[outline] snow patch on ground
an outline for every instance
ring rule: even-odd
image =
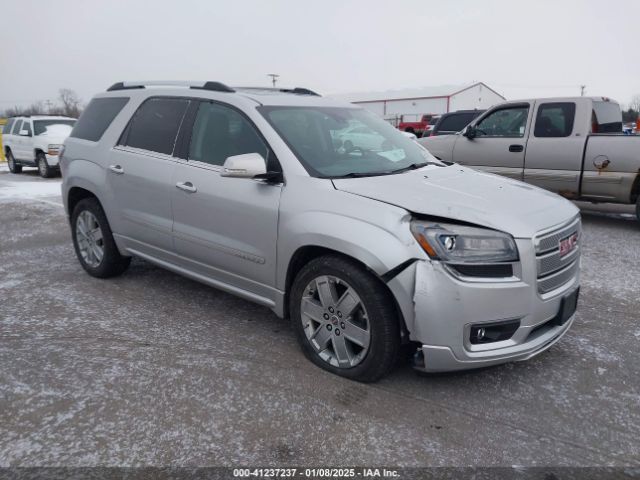
[[[45,197],[61,197],[61,187],[59,182],[53,182],[33,181],[10,183],[0,181],[0,200],[36,199],[39,199]]]

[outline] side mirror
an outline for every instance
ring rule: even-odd
[[[225,177],[244,178],[253,178],[257,176],[263,176],[267,173],[265,159],[258,153],[248,153],[239,155],[231,156],[226,159],[223,166],[223,170],[221,176]]]
[[[19,135],[22,136],[30,136],[29,133],[29,131],[25,129],[23,129],[19,131]]]
[[[462,134],[462,135],[466,137],[470,140],[472,140],[477,137],[477,133],[475,127],[471,125],[470,125],[465,128],[465,129]]]

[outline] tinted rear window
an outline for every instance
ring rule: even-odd
[[[539,105],[534,133],[535,137],[567,137],[572,134],[576,107],[575,103],[548,103]]]
[[[113,120],[126,104],[130,98],[122,97],[111,97],[109,98],[98,98],[91,100],[82,114],[71,133],[70,137],[78,138],[95,142],[99,141],[102,136]]]
[[[617,103],[602,101],[593,101],[592,129],[593,133],[622,133],[622,116],[620,108]]]
[[[9,119],[5,125],[4,126],[2,130],[3,133],[7,134],[11,133],[11,129],[15,120],[16,119]]]
[[[142,104],[134,115],[121,143],[126,146],[172,155],[178,131],[189,102],[187,99],[163,98],[152,98]]]
[[[448,116],[445,116],[437,127],[437,131],[447,131],[456,132],[460,131],[472,121],[477,115],[477,113],[472,112],[468,113],[453,114]]]

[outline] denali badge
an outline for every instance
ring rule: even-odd
[[[560,240],[559,245],[560,256],[564,256],[574,250],[578,243],[578,236],[577,232],[566,238]]]

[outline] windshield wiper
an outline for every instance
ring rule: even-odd
[[[330,178],[334,179],[341,178],[358,178],[376,176],[388,175],[394,173],[394,171],[385,171],[381,172],[352,172],[340,175],[327,176],[323,178]]]
[[[430,165],[442,166],[441,163],[433,161],[428,161],[424,162],[418,163],[413,163],[405,167],[395,170],[391,171],[392,174],[401,173],[409,170],[413,170],[425,167],[425,166]]]

